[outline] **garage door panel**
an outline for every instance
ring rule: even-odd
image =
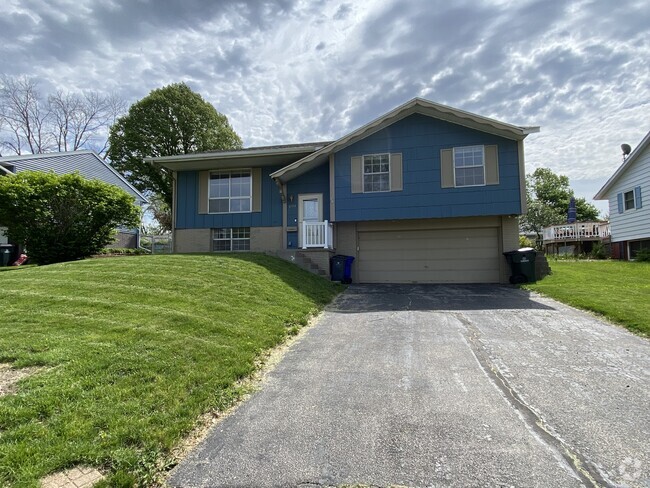
[[[497,255],[492,248],[484,245],[470,248],[447,248],[442,250],[438,249],[429,249],[425,250],[417,249],[373,250],[369,250],[359,247],[364,252],[360,260],[367,261],[377,261],[375,260],[389,261],[393,260],[400,261],[419,261],[426,260],[439,261],[458,260],[483,260],[493,258]]]
[[[494,283],[494,270],[476,270],[471,273],[465,272],[460,273],[455,270],[433,272],[429,271],[397,271],[389,276],[383,272],[370,271],[366,273],[364,283]]]
[[[410,283],[495,282],[499,282],[499,265],[498,228],[472,228],[442,230],[438,229],[359,232],[358,270],[360,282],[377,283]]]
[[[374,263],[368,263],[368,261],[360,261],[359,269],[362,271],[379,269],[379,271],[384,270],[433,270],[437,271],[442,270],[455,270],[492,269],[498,269],[497,263],[492,262],[492,260],[485,259],[481,260],[480,259],[442,260],[399,260],[398,259],[382,261],[381,267],[375,266]]]
[[[398,249],[409,250],[418,250],[427,249],[436,250],[457,248],[461,243],[463,249],[481,249],[492,244],[491,239],[483,237],[481,238],[462,238],[464,239],[452,238],[431,237],[426,239],[422,238],[407,238],[395,240],[384,239],[362,243],[363,250],[372,251],[382,251]]]

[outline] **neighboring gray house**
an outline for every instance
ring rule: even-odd
[[[650,131],[640,143],[594,197],[597,200],[609,200],[612,257],[618,259],[634,259],[635,255],[640,249],[650,249],[650,205],[643,205],[643,200],[650,195]]]
[[[0,173],[17,173],[28,170],[39,171],[52,171],[58,174],[68,174],[77,172],[85,178],[99,180],[120,187],[135,198],[135,204],[141,207],[148,202],[147,198],[130,184],[125,178],[116,171],[105,161],[92,150],[81,150],[78,151],[0,157]],[[118,235],[113,247],[137,247],[139,243],[139,229],[118,229]],[[0,244],[7,243],[6,237],[0,227]]]

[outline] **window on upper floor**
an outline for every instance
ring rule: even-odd
[[[637,186],[631,190],[617,193],[616,198],[616,202],[618,209],[618,213],[621,214],[628,211],[634,210],[638,210],[642,208],[642,192],[641,186]]]
[[[238,228],[220,228],[212,229],[212,251],[246,251],[250,250],[250,227],[240,227]]]
[[[630,210],[635,208],[635,198],[634,191],[627,191],[629,192],[625,192],[623,197],[624,201],[624,210]]]
[[[485,169],[484,146],[468,146],[464,147],[457,147],[453,148],[454,183],[456,187],[477,186],[481,186],[485,185]]]
[[[210,174],[209,195],[209,202],[208,213],[238,213],[251,212],[252,179],[250,170],[239,170],[241,171],[215,172]]]
[[[386,192],[390,191],[390,155],[386,152],[385,154],[363,155],[363,185],[364,193],[375,192]]]

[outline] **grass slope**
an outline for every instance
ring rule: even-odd
[[[607,260],[609,261],[551,261],[552,274],[535,284],[525,285],[527,289],[537,291],[570,305],[598,313],[642,335],[650,335],[650,263],[639,263]]]
[[[0,302],[0,362],[10,362],[17,366],[46,366],[45,371],[22,382],[18,395],[0,397],[0,485],[35,486],[43,475],[78,464],[94,465],[109,472],[108,485],[119,486],[147,485],[155,471],[155,466],[194,425],[198,416],[208,410],[225,408],[241,394],[234,383],[252,373],[261,352],[276,345],[334,297],[338,287],[277,258],[253,254],[234,255],[169,255],[98,259],[11,271],[1,274],[3,295]]]

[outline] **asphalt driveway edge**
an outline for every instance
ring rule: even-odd
[[[598,468],[585,459],[583,455],[571,447],[554,433],[554,429],[546,423],[544,419],[522,398],[495,364],[481,341],[481,332],[465,317],[460,313],[455,316],[466,328],[465,339],[481,368],[489,379],[502,394],[505,399],[518,413],[523,422],[533,433],[537,438],[555,452],[569,471],[579,480],[587,486],[600,487],[612,487],[616,486],[603,477]]]
[[[236,386],[245,392],[231,405],[224,411],[212,410],[200,416],[191,432],[176,446],[163,462],[167,468],[160,473],[157,479],[159,485],[167,487],[173,486],[168,482],[183,461],[192,455],[198,445],[205,441],[214,429],[231,416],[256,394],[262,389],[270,373],[277,367],[288,352],[308,334],[310,330],[316,326],[326,311],[331,307],[335,307],[342,294],[339,294],[318,313],[310,318],[307,324],[299,329],[294,335],[288,336],[284,341],[262,355],[258,362],[258,366],[252,375],[240,381]]]

